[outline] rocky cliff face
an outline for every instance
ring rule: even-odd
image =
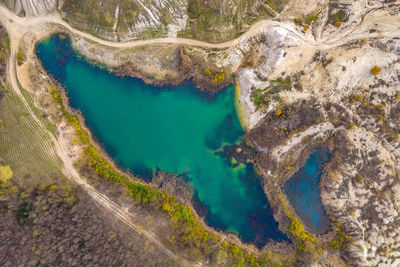
[[[3,4],[20,16],[34,17],[36,16],[43,15],[50,11],[55,10],[59,1],[57,0],[0,0],[0,3]]]

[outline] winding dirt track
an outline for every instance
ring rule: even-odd
[[[338,32],[334,37],[327,40],[315,40],[313,36],[307,35],[299,31],[290,23],[267,20],[260,21],[252,25],[246,33],[235,39],[221,43],[212,43],[186,38],[160,38],[145,40],[138,40],[127,42],[113,42],[104,40],[96,37],[90,34],[76,29],[72,27],[62,19],[58,13],[53,13],[40,17],[27,18],[16,16],[13,12],[0,5],[0,20],[8,20],[14,29],[19,33],[33,31],[36,25],[53,24],[62,26],[73,34],[102,45],[117,48],[130,48],[149,45],[160,44],[176,44],[209,48],[221,49],[233,47],[254,36],[267,29],[275,27],[286,30],[290,36],[299,41],[305,45],[310,45],[318,49],[328,49],[342,45],[356,39],[382,37],[391,37],[400,36],[399,19],[395,18],[390,19],[383,13],[367,17],[373,10],[364,15],[359,23],[356,23],[346,30]],[[380,32],[373,33],[369,33],[370,26],[378,22],[385,25]]]
[[[38,119],[23,96],[20,89],[16,73],[16,55],[22,39],[26,34],[35,34],[39,28],[43,29],[52,24],[59,25],[63,27],[75,35],[105,46],[120,48],[130,48],[140,46],[165,43],[223,49],[239,45],[244,41],[272,27],[278,27],[287,31],[290,36],[299,41],[302,45],[314,47],[316,49],[327,49],[344,44],[356,39],[378,37],[387,37],[400,36],[399,20],[383,18],[385,15],[369,18],[368,22],[363,18],[362,23],[341,32],[329,40],[316,40],[310,35],[307,36],[295,29],[291,24],[274,21],[261,21],[255,24],[244,34],[238,38],[227,42],[216,44],[202,41],[183,38],[161,38],[149,40],[141,40],[119,43],[102,40],[87,33],[79,31],[63,21],[57,13],[49,14],[43,17],[31,18],[22,18],[17,16],[6,8],[0,5],[0,22],[7,30],[11,43],[11,52],[7,66],[7,74],[8,80],[12,88],[21,99],[31,115],[35,120],[40,128],[46,129],[42,122]],[[173,259],[185,266],[202,266],[202,263],[192,262],[178,256],[164,246],[158,237],[149,230],[145,230],[143,226],[133,223],[132,219],[132,214],[128,212],[122,207],[111,200],[105,195],[99,192],[85,181],[74,168],[72,160],[68,156],[68,146],[50,133],[49,135],[54,143],[55,150],[64,163],[64,173],[70,180],[82,186],[93,199],[100,205],[108,210],[134,230],[146,236],[161,250]],[[386,25],[382,28],[387,30],[372,34],[368,33],[369,27],[382,18]]]
[[[0,16],[4,18],[11,19],[17,28],[26,27],[31,27],[40,24],[55,24],[60,25],[72,33],[76,35],[102,45],[117,48],[129,48],[141,46],[166,43],[173,44],[177,44],[202,47],[207,48],[216,48],[220,49],[227,48],[237,45],[242,41],[257,34],[262,30],[271,27],[279,27],[284,28],[291,32],[299,38],[304,39],[303,35],[296,32],[285,24],[275,21],[264,20],[253,24],[249,30],[241,36],[228,42],[220,43],[210,43],[202,41],[185,38],[160,38],[145,40],[138,40],[127,42],[114,42],[103,40],[92,35],[78,30],[72,27],[61,18],[58,13],[53,13],[40,17],[34,17],[30,18],[17,16],[13,12],[2,6],[0,6]]]

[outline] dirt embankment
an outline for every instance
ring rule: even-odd
[[[216,70],[212,70],[206,71],[207,67],[199,67],[201,63],[193,61],[189,56],[185,54],[184,49],[181,47],[177,49],[176,55],[177,59],[176,65],[173,70],[172,70],[161,79],[156,79],[154,73],[144,73],[143,68],[140,67],[132,61],[124,63],[116,67],[112,67],[110,70],[114,73],[120,76],[127,76],[142,79],[147,84],[158,86],[177,85],[188,79],[192,80],[200,90],[211,93],[215,93],[224,88],[232,84],[232,75],[223,72],[219,72]],[[217,73],[221,73],[224,77],[220,79],[216,78]]]

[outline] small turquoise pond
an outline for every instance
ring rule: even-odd
[[[331,154],[326,148],[318,148],[313,150],[303,167],[298,170],[284,185],[284,190],[291,204],[294,208],[296,213],[302,221],[302,222],[306,224],[310,230],[317,234],[321,234],[326,233],[329,229],[329,220],[323,207],[321,202],[319,184],[322,173],[323,165],[329,161]]]
[[[232,145],[238,142],[244,133],[237,118],[234,106],[234,88],[230,87],[214,96],[203,94],[189,81],[178,86],[161,88],[147,85],[139,79],[121,78],[87,62],[82,56],[77,54],[71,47],[69,39],[59,35],[54,35],[37,45],[36,52],[46,70],[65,87],[70,98],[71,105],[82,112],[88,125],[99,142],[121,167],[128,169],[146,179],[150,179],[158,168],[171,173],[180,173],[195,190],[194,199],[195,206],[204,217],[209,225],[227,232],[237,233],[244,242],[251,242],[260,247],[270,239],[279,241],[287,240],[287,236],[278,230],[278,225],[274,219],[259,179],[251,164],[232,164],[221,151],[223,145]]]

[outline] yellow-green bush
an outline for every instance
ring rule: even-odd
[[[11,170],[10,166],[6,165],[4,166],[0,165],[0,182],[5,182],[12,178],[13,174],[12,170]]]
[[[205,68],[204,71],[207,76],[211,78],[212,76],[212,72],[207,68]]]
[[[215,74],[213,82],[216,83],[221,83],[225,81],[225,74],[224,72],[220,72]]]

